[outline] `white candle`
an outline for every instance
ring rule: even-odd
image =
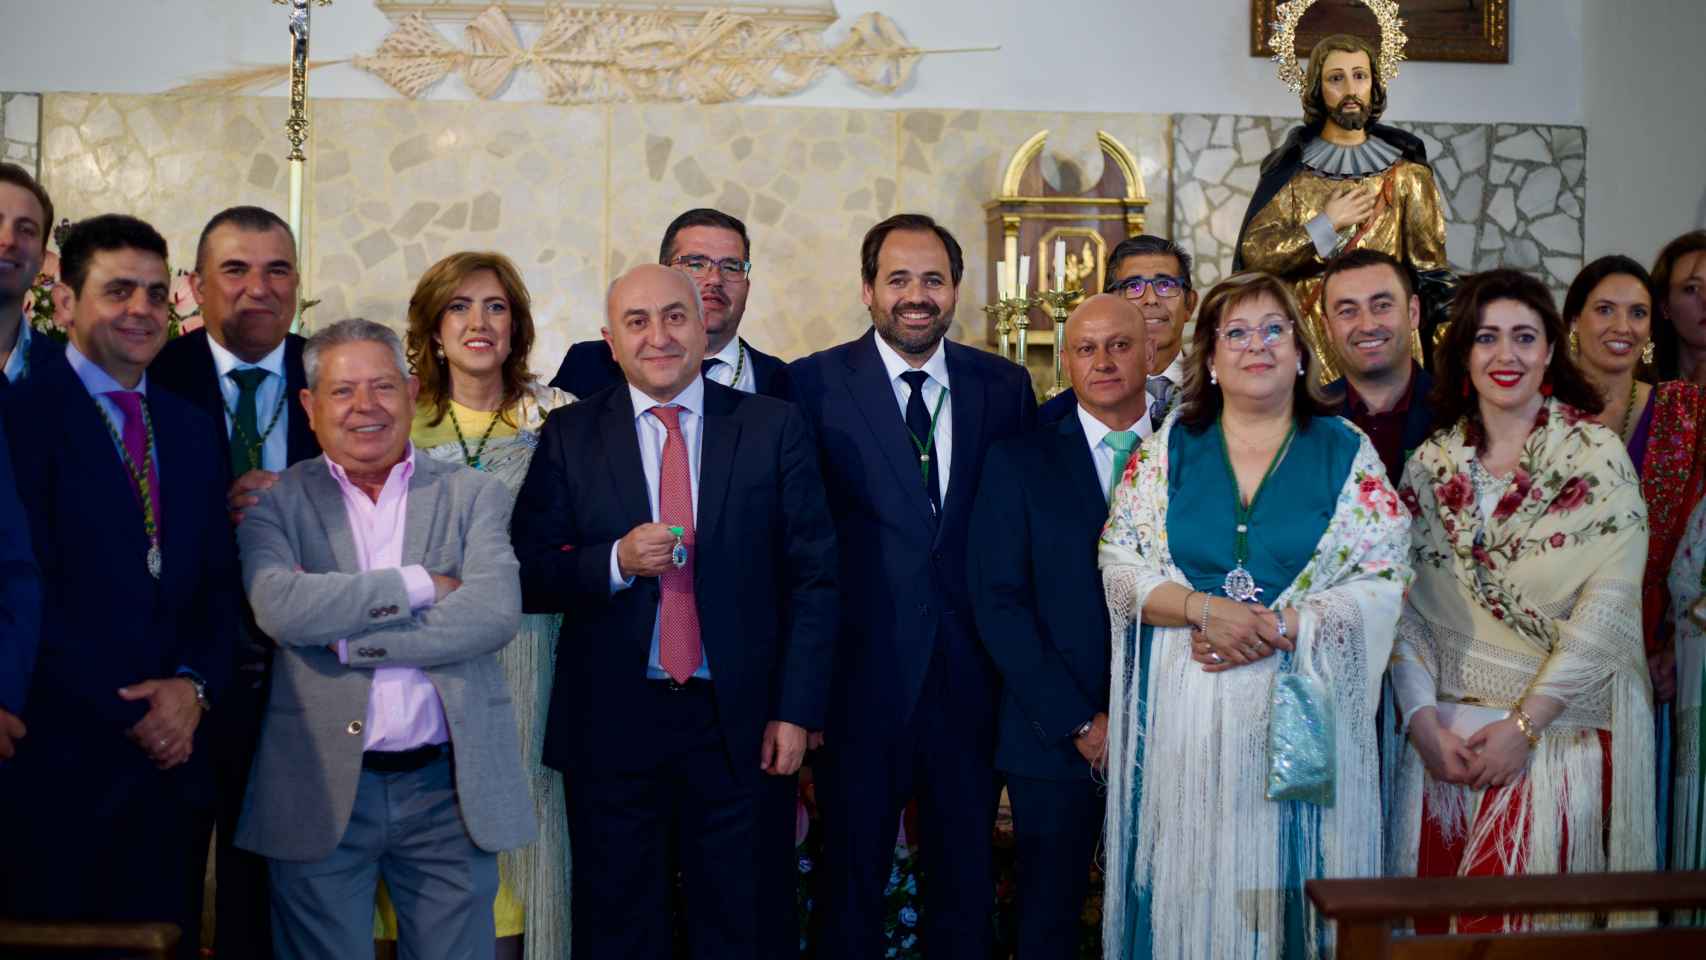
[[[1006,234],[1004,242],[1004,257],[1003,262],[1008,265],[1009,270],[1015,269],[1018,263],[1018,238],[1016,234]]]
[[[997,291],[996,295],[998,300],[1007,298],[1007,266],[1006,261],[998,261],[995,265],[995,271],[994,276],[997,287]]]
[[[1020,257],[1019,262],[1017,285],[1018,292],[1017,296],[1022,299],[1026,297],[1028,289],[1031,256],[1025,255]]]
[[[1019,265],[1017,257],[1007,261],[1007,297],[1012,298],[1018,296],[1018,269]]]
[[[1057,238],[1054,245],[1055,287],[1056,291],[1064,291],[1067,287],[1066,264],[1066,242],[1064,238]]]

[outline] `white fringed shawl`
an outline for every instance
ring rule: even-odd
[[[1476,448],[1463,423],[1428,440],[1407,462],[1403,496],[1413,512],[1416,580],[1400,624],[1392,665],[1392,683],[1406,717],[1439,699],[1509,709],[1531,692],[1563,701],[1566,710],[1547,727],[1530,759],[1525,784],[1496,792],[1501,804],[1520,804],[1515,834],[1495,837],[1485,826],[1498,822],[1497,810],[1479,815],[1487,792],[1431,780],[1411,745],[1387,753],[1399,765],[1392,799],[1388,867],[1396,876],[1416,874],[1424,790],[1448,837],[1482,823],[1470,836],[1462,870],[1479,857],[1496,857],[1505,872],[1553,873],[1561,862],[1566,872],[1653,870],[1655,862],[1654,745],[1651,694],[1642,643],[1639,590],[1647,553],[1646,510],[1632,466],[1616,435],[1555,400],[1547,401],[1526,444],[1519,468],[1490,518],[1483,519],[1468,474]],[[1604,814],[1603,754],[1597,730],[1610,730],[1613,754],[1610,814]],[[1587,917],[1512,918],[1510,926],[1561,927],[1583,925]],[[1617,917],[1613,923],[1640,922],[1639,917]]]
[[[1674,627],[1677,679],[1675,702],[1675,740],[1677,747],[1674,779],[1671,868],[1678,870],[1706,870],[1706,813],[1701,764],[1702,712],[1703,685],[1706,681],[1706,632],[1690,615],[1690,610],[1703,596],[1703,569],[1706,565],[1706,500],[1693,510],[1669,575],[1671,606],[1669,614]],[[1697,922],[1706,922],[1706,911],[1696,911]]]
[[[1320,677],[1334,702],[1339,759],[1336,804],[1328,809],[1265,800],[1270,686],[1280,657],[1212,675],[1191,659],[1189,628],[1153,628],[1146,690],[1131,689],[1138,650],[1126,639],[1152,590],[1164,583],[1188,584],[1169,552],[1167,450],[1176,416],[1132,460],[1116,492],[1100,551],[1113,645],[1104,910],[1104,956],[1124,960],[1122,941],[1136,886],[1148,889],[1155,957],[1278,957],[1284,948],[1282,806],[1306,807],[1304,845],[1321,870],[1305,869],[1305,877],[1378,876],[1381,866],[1380,795],[1374,712],[1404,591],[1410,581],[1408,520],[1370,442],[1359,434],[1360,447],[1321,542],[1304,570],[1272,605],[1299,609],[1298,661]],[[1311,911],[1307,950],[1309,957],[1329,955]],[[1141,770],[1135,766],[1139,724],[1146,746]],[[1131,810],[1133,785],[1141,777],[1141,810]],[[1354,428],[1336,421],[1321,421],[1315,429]]]

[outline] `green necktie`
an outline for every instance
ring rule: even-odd
[[[1132,452],[1139,442],[1138,434],[1134,431],[1111,431],[1105,435],[1102,442],[1114,452],[1113,464],[1107,487],[1110,493],[1117,485],[1129,461]]]
[[[257,422],[257,396],[259,387],[269,375],[267,371],[257,368],[231,370],[227,375],[239,387],[239,397],[232,415],[230,454],[233,477],[262,467],[261,447],[263,442]]]

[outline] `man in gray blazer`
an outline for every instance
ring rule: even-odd
[[[498,888],[496,852],[532,842],[536,829],[523,772],[516,720],[496,653],[516,632],[520,611],[518,568],[508,536],[509,494],[487,474],[416,456],[408,437],[419,384],[406,371],[402,344],[388,328],[365,320],[343,320],[316,333],[303,350],[307,387],[300,396],[324,455],[292,466],[246,511],[239,532],[244,579],[258,626],[279,645],[273,685],[236,843],[269,859],[276,957],[309,960],[371,954],[374,889],[382,876],[397,909],[402,955],[427,958],[493,957],[495,941],[492,903]]]

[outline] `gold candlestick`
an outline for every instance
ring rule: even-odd
[[[1065,349],[1065,335],[1064,330],[1070,305],[1082,296],[1082,289],[1059,291],[1041,291],[1038,298],[1049,307],[1053,321],[1053,357],[1054,379],[1053,385],[1047,392],[1047,396],[1051,398],[1065,391],[1068,386],[1063,367],[1063,360]]]
[[[1023,367],[1028,367],[1028,350],[1029,310],[1039,302],[1034,298],[1027,298],[1014,301],[1013,316],[1013,322],[1017,332],[1017,348],[1016,361]]]
[[[993,303],[987,304],[983,307],[991,325],[998,335],[998,353],[1004,359],[1009,359],[1010,348],[1009,339],[1011,328],[1006,319],[1005,301],[998,301]]]

